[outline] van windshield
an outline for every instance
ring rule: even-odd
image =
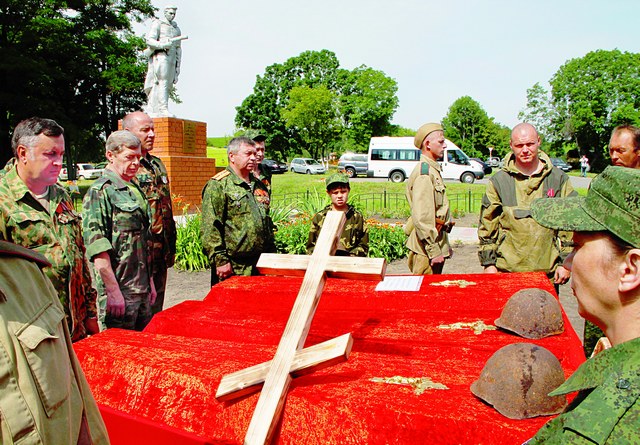
[[[464,165],[470,165],[469,159],[466,154],[459,150],[448,150],[447,152],[448,162]]]
[[[319,165],[318,161],[314,159],[310,159],[305,161],[307,165]]]

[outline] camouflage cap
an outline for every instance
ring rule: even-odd
[[[596,231],[607,231],[635,247],[640,247],[640,196],[638,192],[640,188],[640,170],[630,168],[609,166],[601,174],[593,180],[586,196],[582,197],[556,198],[550,199],[545,198],[534,201],[531,208],[533,218],[540,224],[545,227],[558,230],[591,232]]]
[[[266,141],[266,137],[261,131],[252,129],[249,129],[244,131],[241,135],[256,142]]]
[[[421,126],[416,133],[414,140],[414,144],[417,148],[422,149],[422,144],[425,138],[431,133],[435,131],[443,131],[443,127],[438,123],[428,123]]]
[[[325,183],[327,191],[332,185],[337,184],[343,184],[349,186],[349,179],[347,175],[340,173],[336,173],[331,175],[327,178]]]

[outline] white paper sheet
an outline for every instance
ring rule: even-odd
[[[379,283],[376,287],[376,291],[411,291],[416,292],[420,289],[423,278],[423,276],[385,276],[384,280]]]

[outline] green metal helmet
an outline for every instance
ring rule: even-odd
[[[537,288],[521,289],[512,295],[504,306],[500,318],[495,320],[495,325],[529,339],[538,339],[562,333],[564,328],[562,313],[558,300],[548,292]]]
[[[566,396],[551,396],[547,395],[565,381],[564,372],[558,359],[548,350],[540,346],[529,343],[516,343],[505,346],[494,353],[486,363],[479,378],[471,386],[471,392],[491,405],[499,412],[510,419],[523,419],[560,413],[566,407]]]

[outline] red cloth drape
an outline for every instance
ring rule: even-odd
[[[438,325],[479,321],[492,325],[508,298],[519,289],[537,287],[553,292],[553,288],[543,273],[521,273],[517,274],[425,276],[419,292],[376,292],[376,282],[328,279],[305,345],[311,345],[351,332],[355,339],[349,361],[293,379],[275,442],[283,444],[412,443],[449,444],[521,444],[535,433],[550,417],[521,420],[509,420],[471,394],[469,386],[478,377],[486,361],[496,350],[510,343],[529,341],[545,347],[558,357],[568,377],[584,360],[581,344],[565,315],[565,333],[541,340],[526,340],[504,331],[485,331],[477,335],[471,330],[447,330]],[[143,333],[111,329],[74,345],[98,403],[124,414],[143,418],[155,424],[185,431],[212,443],[242,443],[259,394],[255,393],[230,402],[219,402],[213,397],[223,375],[272,359],[300,286],[301,278],[257,277],[236,277],[215,286],[204,301],[188,301],[156,315]],[[429,389],[418,395],[412,387],[376,382],[371,379],[396,376],[430,379],[450,389]],[[463,286],[440,286],[446,280],[464,280]],[[132,436],[131,443],[140,444],[140,438]]]

